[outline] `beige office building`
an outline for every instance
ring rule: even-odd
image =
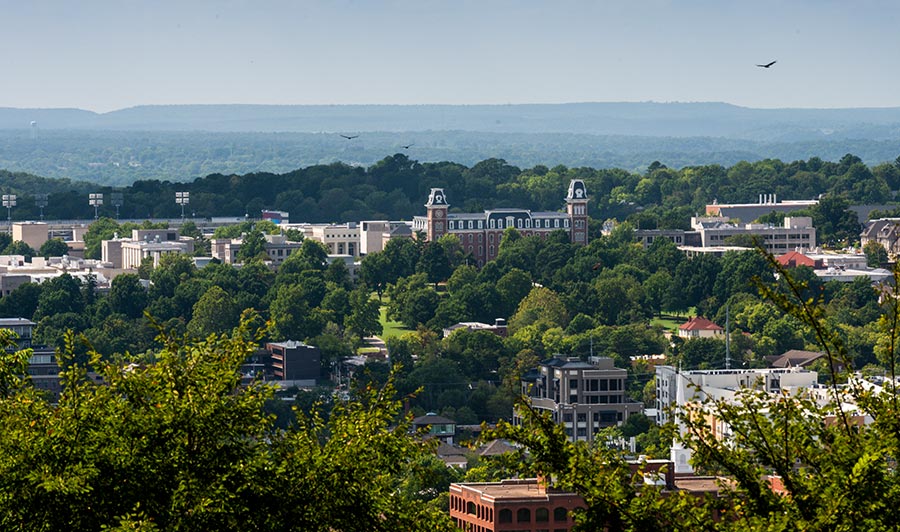
[[[12,237],[13,241],[21,241],[29,245],[32,249],[37,250],[49,239],[49,228],[48,224],[41,222],[28,221],[26,222],[17,222],[12,224]]]

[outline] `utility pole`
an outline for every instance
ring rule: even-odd
[[[726,337],[726,346],[725,365],[725,369],[731,369],[730,346],[730,306],[726,304],[726,327],[725,331]]]

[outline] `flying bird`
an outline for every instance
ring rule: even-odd
[[[778,61],[773,61],[767,64],[759,64],[755,65],[758,67],[765,68],[769,68],[777,62]]]
[[[356,138],[360,136],[358,134],[349,136],[347,135],[341,134],[339,135],[345,139],[350,140],[351,140]]]
[[[411,147],[414,146],[414,143],[412,143],[408,145],[401,145],[402,148],[407,150]]]

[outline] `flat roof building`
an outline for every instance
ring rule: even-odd
[[[269,360],[268,364],[270,372],[276,380],[291,381],[314,381],[321,377],[321,352],[317,347],[311,346],[299,341],[285,341],[283,342],[270,342],[266,344],[265,348],[269,355]]]
[[[529,397],[533,407],[550,412],[554,421],[563,425],[570,440],[593,441],[595,435],[600,429],[624,423],[630,415],[643,412],[643,404],[631,400],[625,393],[625,381],[627,377],[627,370],[615,367],[612,358],[594,357],[589,363],[576,357],[564,357],[558,355],[541,363],[539,367],[522,377],[522,394]],[[514,413],[513,421],[517,424],[522,420]]]
[[[512,479],[499,482],[475,483],[454,483],[450,485],[449,509],[451,518],[461,530],[500,531],[528,531],[551,530],[565,532],[571,530],[575,523],[572,517],[572,511],[585,506],[583,498],[577,494],[547,488],[537,479]]]
[[[816,247],[816,231],[812,224],[812,217],[786,217],[782,226],[750,223],[746,224],[737,224],[731,223],[729,217],[691,217],[691,226],[700,233],[702,246],[706,247],[727,245],[732,237],[745,236],[757,239],[759,244],[768,252],[774,254],[782,254],[794,249],[800,248],[811,249]]]
[[[673,366],[657,365],[656,370],[657,423],[663,425],[669,421],[669,412],[674,410],[683,414],[686,408],[700,405],[704,399],[722,400],[730,402],[737,400],[738,394],[745,389],[756,389],[773,395],[784,392],[793,394],[803,390],[818,387],[818,376],[816,372],[800,368],[738,369],[681,371]],[[693,468],[690,462],[692,450],[685,447],[676,439],[671,448],[671,459],[675,466],[675,473],[693,473]],[[717,417],[714,412],[707,412],[705,416],[714,436],[718,438],[730,438],[731,430],[727,423]],[[676,416],[675,420],[680,430],[685,430]]]
[[[24,222],[16,222],[12,224],[12,232],[11,236],[13,241],[21,241],[29,245],[32,249],[37,250],[46,242],[49,240],[49,225],[43,222],[28,221]]]

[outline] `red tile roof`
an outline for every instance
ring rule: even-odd
[[[690,319],[679,327],[680,330],[716,330],[720,331],[724,329],[705,318],[697,316]]]
[[[777,257],[776,259],[782,266],[789,267],[806,266],[815,268],[816,264],[816,261],[796,251],[791,251],[783,255]]]

